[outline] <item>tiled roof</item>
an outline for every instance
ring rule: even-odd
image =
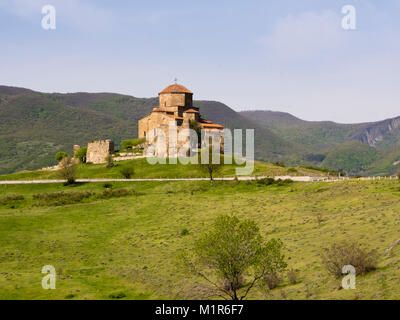
[[[169,109],[160,107],[157,107],[153,108],[153,111],[156,112],[166,112],[170,111]]]
[[[183,112],[190,113],[198,113],[200,112],[194,109],[189,109]]]
[[[208,128],[224,128],[224,126],[219,124],[209,123],[200,123],[200,127],[201,126]]]
[[[174,84],[167,87],[162,91],[159,93],[188,93],[192,94],[192,92],[183,86],[178,84]]]

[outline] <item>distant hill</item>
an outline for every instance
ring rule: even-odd
[[[298,161],[321,167],[327,167],[355,174],[372,174],[381,175],[394,174],[400,170],[400,126],[400,117],[377,122],[354,124],[342,124],[326,121],[307,121],[299,119],[288,113],[271,111],[247,111],[240,114],[245,117],[256,122],[284,139],[304,148],[305,154],[302,158],[298,153],[297,157]]]
[[[0,174],[10,173],[27,169],[36,169],[55,164],[54,156],[56,152],[63,150],[72,153],[72,145],[77,144],[84,145],[93,140],[109,138],[114,140],[118,146],[122,139],[137,138],[137,121],[151,112],[152,108],[158,105],[158,98],[137,98],[132,96],[110,93],[72,93],[66,94],[37,92],[23,88],[0,86]],[[306,165],[330,168],[356,174],[392,174],[400,170],[400,144],[400,117],[374,123],[352,124],[340,124],[332,122],[317,122],[305,121],[283,112],[263,111],[236,112],[223,103],[212,101],[194,101],[204,117],[216,123],[220,123],[231,129],[255,129],[255,156],[257,160],[276,162],[284,162],[290,165]],[[362,149],[364,160],[350,153],[357,153]],[[357,141],[362,144],[353,145],[351,141]],[[342,155],[344,151],[347,155],[345,161]]]
[[[152,108],[158,105],[158,98],[136,98],[131,96],[109,93],[87,93],[53,94],[36,92],[28,89],[0,86],[0,174],[9,173],[26,169],[35,169],[55,164],[54,156],[57,151],[64,150],[72,154],[72,145],[77,144],[84,145],[93,140],[109,138],[114,140],[118,145],[122,139],[137,138],[137,124],[138,120],[151,112]],[[256,153],[257,159],[275,161],[285,160],[296,147],[289,142],[285,141],[267,129],[251,120],[244,117],[224,104],[212,101],[195,101],[195,105],[199,107],[203,116],[217,123],[223,124],[230,128],[244,129],[248,128],[255,129]]]

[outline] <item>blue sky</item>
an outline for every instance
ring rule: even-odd
[[[237,110],[259,109],[285,111],[307,120],[331,120],[348,123],[379,120],[400,115],[400,0],[327,1],[307,0],[254,1],[196,0],[177,1],[45,0],[0,0],[0,84],[26,87],[46,92],[116,92],[141,97],[153,97],[176,78],[195,93],[195,99],[218,100]],[[41,29],[41,7],[47,4],[54,5],[57,11],[57,30],[50,31]],[[343,5],[353,5],[357,11],[357,30],[347,31],[341,27]]]

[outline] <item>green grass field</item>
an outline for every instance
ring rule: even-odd
[[[77,178],[123,178],[120,172],[121,166],[129,165],[133,165],[135,169],[135,174],[131,178],[185,178],[208,177],[208,175],[198,170],[196,166],[191,164],[185,165],[180,163],[168,165],[160,164],[150,165],[145,158],[140,159],[116,162],[114,167],[107,169],[105,164],[78,164]],[[301,167],[293,168],[288,168],[268,163],[256,161],[254,164],[254,170],[252,175],[265,176],[281,176],[286,175],[297,176],[310,175],[314,176],[323,175],[324,173],[320,171]],[[24,180],[47,179],[57,179],[57,175],[55,171],[46,171],[39,170],[35,171],[24,171],[12,174],[4,175],[0,175],[0,180]],[[221,173],[215,176],[235,177],[236,173],[236,169],[238,165],[233,164],[231,165],[224,165]]]
[[[105,189],[103,183],[89,183],[66,187],[61,184],[19,185],[0,185],[0,299],[193,299],[203,297],[203,282],[199,279],[183,273],[179,266],[178,255],[191,247],[194,240],[211,225],[218,214],[232,214],[242,218],[251,218],[257,222],[266,238],[280,238],[284,243],[288,267],[298,270],[298,284],[290,285],[286,273],[282,285],[266,295],[258,291],[252,292],[250,299],[399,299],[400,263],[400,247],[394,248],[389,256],[384,250],[400,238],[400,183],[394,179],[382,181],[322,183],[294,183],[283,186],[261,186],[254,182],[192,182],[188,181],[170,182],[113,182],[113,190],[125,189],[131,192],[127,196],[102,198]],[[357,276],[357,290],[338,290],[341,280],[331,278],[322,266],[320,252],[334,241],[347,238],[356,239],[380,252],[378,269],[364,276]],[[48,204],[39,201],[37,194],[61,192],[68,193],[90,192],[90,196],[74,203]],[[41,270],[44,265],[53,265],[57,272],[57,290],[44,290],[41,286]],[[323,222],[318,224],[317,214],[322,214]],[[24,200],[12,200],[16,195],[22,195]],[[190,232],[183,236],[183,228]]]

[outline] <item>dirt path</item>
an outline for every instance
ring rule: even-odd
[[[166,178],[142,179],[138,178],[136,179],[114,179],[77,179],[76,182],[134,182],[157,181],[209,181],[209,178]],[[3,180],[5,181],[0,181],[0,185],[19,184],[40,184],[59,183],[63,183],[63,180]],[[301,181],[303,182],[314,181],[315,177],[301,176],[297,177],[283,176],[281,177],[275,177],[275,179],[290,179],[294,181]],[[238,180],[243,181],[250,181],[265,178],[265,177],[244,176],[242,177],[238,177]],[[224,177],[222,178],[214,178],[214,180],[219,181],[231,181],[235,179],[234,177]]]
[[[298,176],[276,176],[274,180],[283,179],[281,180],[290,179],[297,182],[333,182],[355,180],[363,181],[368,180],[395,179],[395,177],[375,177],[355,178],[351,179],[347,178],[334,179],[326,177]],[[76,179],[77,182],[85,183],[96,182],[135,182],[158,181],[209,181],[209,178],[152,178],[120,179],[111,178],[109,179]],[[40,184],[61,183],[65,182],[62,180],[3,180],[5,181],[0,181],[0,185],[27,184]],[[238,180],[243,181],[252,181],[268,177],[260,176],[257,177],[253,176],[243,176],[238,178]],[[224,177],[222,178],[214,178],[214,180],[219,181],[232,181],[236,178],[232,177]]]

